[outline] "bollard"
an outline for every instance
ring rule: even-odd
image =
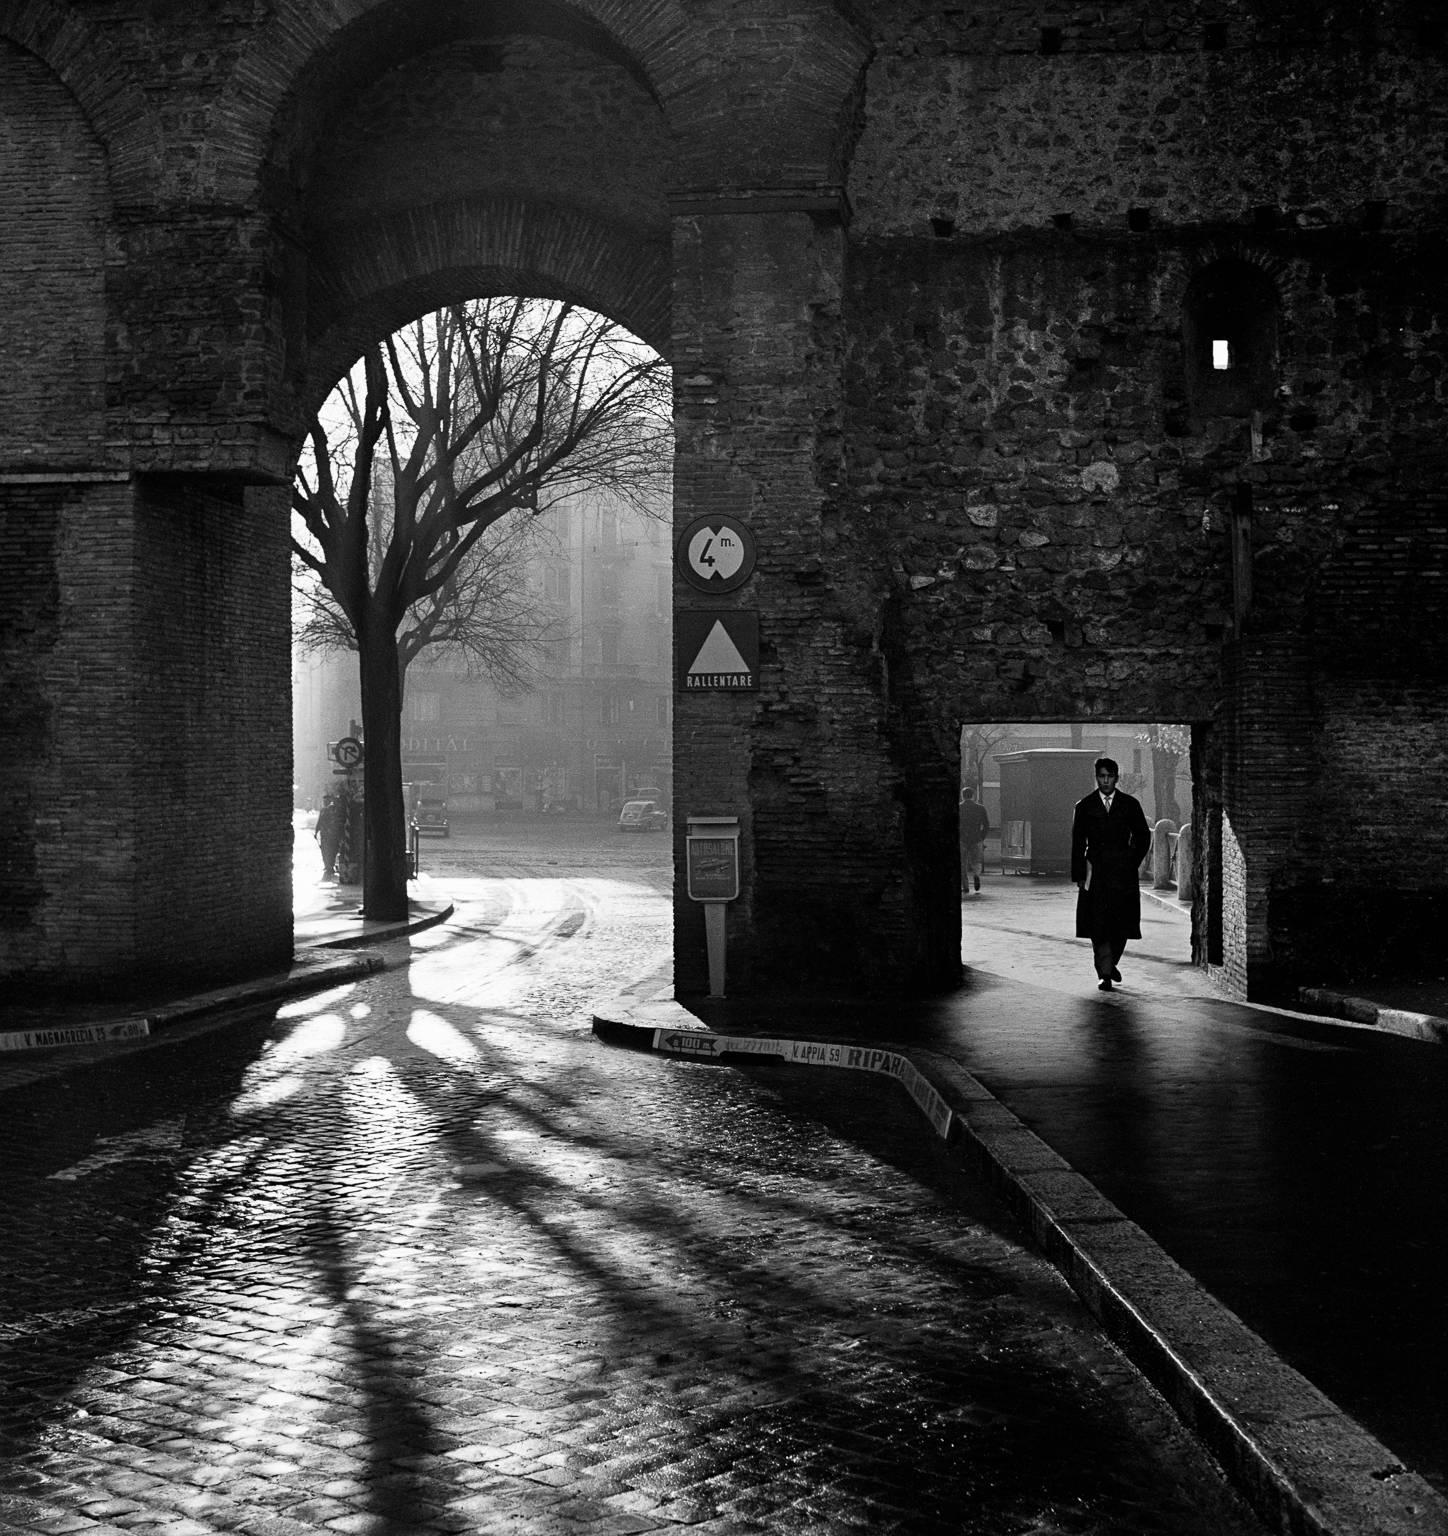
[[[1171,860],[1172,856],[1172,836],[1176,831],[1176,824],[1169,818],[1162,818],[1154,826],[1152,844],[1152,866],[1153,888],[1166,889],[1172,886]]]
[[[1176,845],[1176,882],[1178,899],[1183,902],[1191,902],[1194,896],[1193,872],[1193,854],[1190,823],[1186,823],[1180,830]]]

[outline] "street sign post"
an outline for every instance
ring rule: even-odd
[[[725,996],[726,962],[726,931],[725,906],[739,895],[739,820],[731,816],[688,816],[687,821],[686,852],[686,887],[689,897],[704,905],[710,998],[721,998]]]

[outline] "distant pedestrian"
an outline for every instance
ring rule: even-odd
[[[1076,935],[1091,939],[1099,989],[1108,993],[1121,978],[1118,965],[1128,939],[1140,938],[1140,898],[1138,870],[1150,847],[1150,833],[1141,803],[1116,787],[1120,769],[1114,760],[1102,756],[1095,763],[1096,790],[1079,801],[1073,809],[1071,875],[1078,887]]]
[[[320,846],[323,860],[325,878],[336,878],[335,866],[342,839],[343,827],[343,810],[336,794],[326,794],[317,821],[315,834]]]
[[[987,812],[975,799],[975,789],[966,786],[961,792],[959,811],[959,831],[963,888],[968,892],[972,878],[975,892],[981,889],[981,875],[984,864],[984,840],[990,828]]]

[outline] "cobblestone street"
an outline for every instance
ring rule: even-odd
[[[525,875],[459,878],[456,921],[411,939],[412,958],[369,980],[254,1017],[12,1087],[1,1095],[6,1181],[0,1242],[0,1530],[19,1532],[296,1535],[315,1532],[714,1532],[1245,1533],[1260,1530],[1157,1397],[1099,1334],[1053,1269],[1022,1246],[1002,1213],[944,1162],[903,1093],[857,1074],[724,1069],[611,1050],[588,1037],[585,998],[664,931],[667,907],[654,879],[629,869]]]

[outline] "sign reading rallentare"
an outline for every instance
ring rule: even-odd
[[[749,690],[757,688],[759,648],[759,616],[757,611],[730,610],[682,610],[675,614],[675,640],[678,690],[684,692],[711,690]]]

